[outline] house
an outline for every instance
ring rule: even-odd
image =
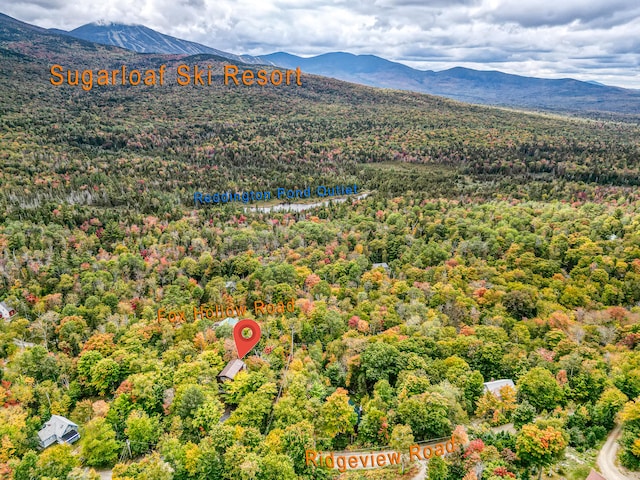
[[[35,345],[34,343],[28,342],[15,338],[13,339],[13,343],[21,349],[34,347]]]
[[[8,320],[12,318],[17,312],[11,307],[4,302],[0,302],[0,315],[6,320]]]
[[[230,290],[236,290],[236,282],[232,281],[228,281],[226,282],[225,283],[225,289]]]
[[[601,475],[594,470],[592,469],[589,475],[586,479],[587,480],[606,480],[606,478]]]
[[[235,359],[230,361],[220,373],[217,377],[218,381],[223,382],[233,381],[236,375],[241,371],[246,369],[246,365],[241,359]]]
[[[213,327],[219,327],[224,325],[228,325],[232,327],[233,327],[239,322],[239,318],[237,317],[226,317],[226,318],[218,322],[214,323]]]
[[[496,397],[500,398],[500,391],[503,387],[507,386],[511,387],[515,391],[516,389],[514,383],[511,379],[499,379],[501,380],[496,380],[484,383],[484,392],[488,391],[495,395]]]
[[[388,271],[390,270],[389,265],[385,262],[381,263],[375,263],[372,265],[372,269],[375,269],[381,267],[385,270]]]
[[[65,443],[72,444],[80,438],[77,425],[64,417],[56,415],[52,415],[50,419],[38,433],[40,448],[46,448],[55,443]]]

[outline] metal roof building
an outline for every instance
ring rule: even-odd
[[[66,443],[71,444],[78,440],[80,437],[78,430],[78,425],[72,422],[64,416],[52,415],[48,422],[46,422],[43,428],[38,433],[40,448],[46,448],[54,443]]]
[[[217,379],[222,382],[232,381],[239,372],[246,369],[246,365],[242,360],[238,359],[234,359],[229,362],[222,371],[218,374]]]

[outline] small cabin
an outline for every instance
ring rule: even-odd
[[[77,425],[65,417],[56,415],[52,415],[50,419],[38,433],[40,447],[44,449],[55,443],[61,444],[63,443],[72,444],[80,438]]]
[[[0,315],[6,320],[8,320],[15,316],[17,312],[11,307],[4,302],[0,302]]]
[[[218,381],[223,383],[226,382],[233,381],[236,375],[241,371],[246,369],[246,365],[241,359],[235,359],[231,360],[217,376]]]
[[[500,390],[506,386],[511,387],[516,392],[516,388],[513,381],[510,379],[499,379],[501,380],[496,380],[484,383],[484,392],[490,392],[498,398],[500,398]]]

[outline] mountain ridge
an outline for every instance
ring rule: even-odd
[[[440,71],[414,69],[403,64],[370,55],[356,55],[343,52],[327,53],[312,57],[302,57],[282,52],[260,56],[286,68],[300,66],[306,72],[375,87],[415,91],[450,98],[464,102],[509,107],[578,113],[604,113],[611,112],[635,115],[640,111],[640,90],[604,85],[597,82],[586,82],[571,78],[549,79],[512,74],[494,70],[477,70],[458,66]]]
[[[175,54],[195,55],[200,54],[211,54],[239,63],[277,66],[287,68],[301,67],[304,72],[368,86],[425,93],[470,103],[600,117],[613,115],[622,119],[636,121],[640,112],[640,90],[605,85],[594,81],[582,81],[570,78],[548,79],[507,73],[496,70],[477,70],[458,66],[439,71],[417,69],[370,54],[358,55],[346,52],[329,52],[311,57],[303,57],[285,52],[276,52],[262,56],[238,55],[160,33],[143,25],[129,25],[107,22],[93,22],[79,27],[69,32],[32,26],[42,32],[52,35],[63,35],[81,40],[142,53]],[[26,26],[30,25],[3,14],[4,19]]]
[[[249,64],[268,64],[268,61],[249,55],[238,55],[195,42],[190,41],[164,34],[140,24],[129,24],[101,21],[83,25],[70,31],[66,31],[58,29],[48,29],[53,33],[68,35],[72,37],[105,45],[115,46],[140,53],[156,53],[193,55],[200,54],[211,54],[223,57],[238,62]]]

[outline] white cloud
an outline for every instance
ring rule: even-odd
[[[459,65],[479,69],[496,69],[510,73],[556,78],[567,76],[640,89],[640,42],[637,34],[640,30],[640,4],[635,0],[403,0],[144,0],[135,3],[125,0],[66,2],[59,0],[18,0],[4,7],[7,14],[39,26],[69,29],[100,19],[117,22],[143,24],[164,33],[235,53],[262,54],[283,51],[305,56],[337,51],[377,55],[422,69],[439,70]]]

